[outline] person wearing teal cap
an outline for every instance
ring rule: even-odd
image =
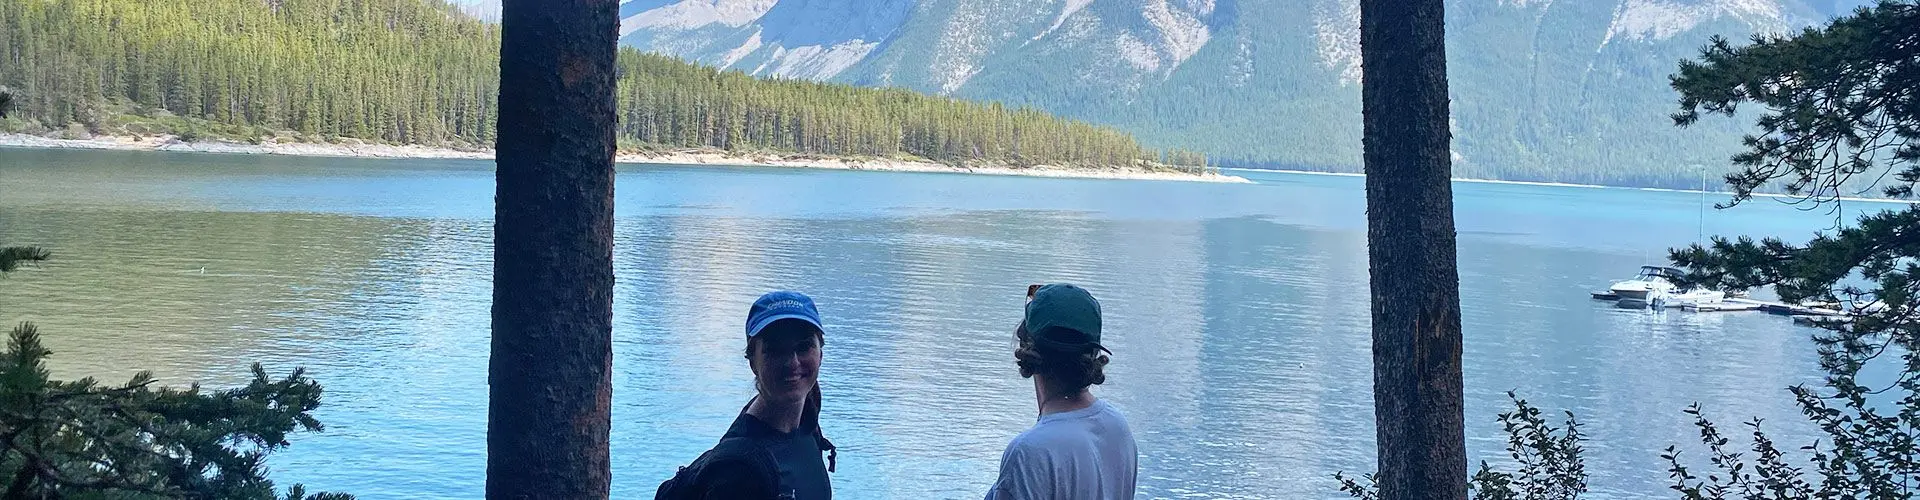
[[[1039,415],[1036,424],[1013,439],[1003,452],[998,479],[986,496],[987,500],[1078,499],[1132,499],[1135,494],[1138,458],[1135,441],[1126,420],[1116,407],[1093,396],[1089,387],[1105,383],[1104,369],[1112,353],[1101,344],[1101,305],[1087,290],[1071,284],[1050,284],[1031,289],[1023,320],[1016,330],[1017,347],[1014,354],[1020,374],[1033,380]]]

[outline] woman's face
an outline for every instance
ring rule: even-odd
[[[783,320],[770,325],[755,337],[749,358],[751,367],[755,375],[760,397],[769,403],[803,405],[818,379],[818,372],[822,359],[821,333],[805,321]]]

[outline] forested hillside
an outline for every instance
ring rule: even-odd
[[[1205,161],[1200,155],[1174,150],[1161,154],[1142,148],[1128,134],[1080,122],[1063,120],[1033,109],[1008,109],[996,104],[977,104],[894,89],[872,89],[795,80],[759,80],[738,72],[723,72],[625,48],[620,54],[619,137],[640,145],[704,146],[735,150],[766,149],[844,155],[886,156],[901,152],[943,161],[986,160],[1020,165],[1055,162],[1121,165],[1140,159],[1164,160],[1168,164],[1197,165]]]
[[[163,133],[190,126],[206,128],[194,132],[241,136],[257,133],[246,128],[285,129],[308,135],[433,144],[490,141],[497,80],[498,28],[464,18],[447,6],[411,0],[284,0],[193,0],[181,2],[106,0],[0,0],[0,82],[16,94],[15,129],[30,121],[59,130],[75,124],[96,130]],[[207,122],[167,119],[175,115],[203,119]]]
[[[491,145],[497,92],[498,26],[477,21],[439,0],[0,0],[0,86],[13,97],[13,114],[0,122],[0,131],[69,135],[122,134],[319,142],[344,139],[473,148]],[[928,96],[904,90],[884,90],[790,80],[763,80],[628,49],[619,53],[619,133],[625,148],[708,147],[739,151],[776,151],[838,155],[913,156],[947,162],[983,161],[1012,164],[1123,165],[1149,159],[1191,164],[1205,161],[1194,153],[1148,151],[1124,133],[1037,112]]]
[[[914,89],[941,95],[1023,105],[1128,131],[1150,146],[1169,145],[1197,149],[1233,165],[1359,171],[1361,155],[1359,0],[1064,0],[628,0],[622,4],[622,43],[754,74]],[[1788,33],[1876,0],[1445,0],[1446,34],[1455,175],[1466,177],[1668,187],[1697,187],[1699,177],[1718,178],[1754,122],[1750,118],[1699,123],[1684,130],[1671,125],[1677,99],[1666,78],[1716,35],[1739,41],[1755,34]],[[479,11],[498,5],[484,0],[458,0]]]

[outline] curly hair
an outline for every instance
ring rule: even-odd
[[[1109,362],[1109,358],[1096,349],[1090,349],[1083,352],[1063,352],[1036,348],[1023,322],[1015,331],[1018,344],[1014,354],[1021,377],[1031,377],[1037,374],[1043,374],[1054,392],[1066,394],[1076,393],[1089,386],[1103,384],[1105,380],[1104,368]]]

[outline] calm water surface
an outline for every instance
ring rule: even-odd
[[[1142,497],[1267,498],[1338,497],[1330,473],[1371,471],[1373,447],[1363,195],[1359,178],[1241,172],[1259,183],[1241,185],[681,166],[621,166],[617,185],[613,463],[615,498],[649,498],[658,482],[714,442],[752,391],[739,326],[749,301],[767,288],[795,288],[814,294],[830,324],[823,378],[827,432],[842,447],[835,489],[839,498],[977,498],[990,485],[1004,442],[1035,420],[1031,386],[1012,366],[1011,334],[1027,283],[1069,280],[1090,286],[1106,305],[1109,345],[1117,354],[1098,393],[1127,412],[1139,440]],[[493,183],[490,161],[401,161],[0,149],[0,243],[46,245],[57,260],[0,281],[0,321],[36,320],[54,351],[57,376],[118,378],[149,369],[172,383],[235,384],[254,360],[277,372],[305,365],[327,388],[323,433],[301,435],[271,462],[277,480],[369,498],[479,498],[483,489]],[[1494,420],[1512,389],[1546,409],[1574,409],[1587,424],[1591,484],[1601,498],[1666,493],[1660,449],[1696,438],[1681,408],[1696,401],[1727,422],[1763,416],[1783,445],[1813,438],[1782,387],[1819,381],[1808,331],[1763,313],[1653,314],[1615,309],[1584,295],[1706,232],[1803,239],[1835,218],[1765,202],[1700,217],[1699,195],[1632,190],[1456,183],[1463,300],[1469,449],[1475,459],[1502,459],[1504,438]]]

